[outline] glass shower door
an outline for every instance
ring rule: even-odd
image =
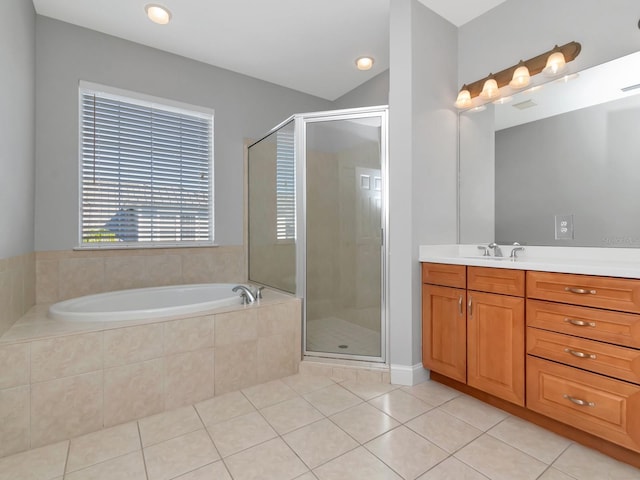
[[[383,124],[380,112],[369,116],[311,118],[305,121],[305,224],[306,254],[305,301],[306,315],[305,338],[305,354],[310,355],[353,358],[375,361],[380,361],[384,357],[383,256],[383,228],[384,208],[382,128]]]

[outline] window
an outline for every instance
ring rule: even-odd
[[[81,112],[81,245],[85,247],[142,245],[188,245],[211,244],[213,240],[212,178],[213,148],[213,113],[174,107],[169,100],[164,104],[157,103],[156,99],[135,95],[131,98],[99,88],[90,88],[81,84],[80,94]]]
[[[276,134],[276,236],[277,240],[291,240],[295,239],[295,168],[294,145],[294,135],[293,131],[280,130]]]

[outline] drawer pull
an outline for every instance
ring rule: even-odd
[[[459,309],[459,314],[462,315],[463,315],[463,298],[461,294],[459,297],[458,305]]]
[[[566,348],[565,347],[564,351],[574,356],[579,358],[596,359],[596,355],[594,354],[586,353]]]
[[[590,402],[570,396],[571,395],[564,394],[563,397],[564,398],[577,405],[582,406],[595,407],[596,404],[594,402]]]
[[[582,320],[569,318],[565,318],[564,321],[573,325],[578,326],[586,326],[595,327],[597,323]]]
[[[577,294],[597,294],[596,290],[592,290],[576,287],[565,287],[565,291]]]

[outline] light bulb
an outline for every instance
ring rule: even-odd
[[[455,104],[456,107],[461,109],[470,107],[472,104],[472,102],[469,90],[464,87],[463,88],[459,93],[456,101]]]
[[[160,5],[154,4],[149,4],[145,6],[145,10],[149,19],[155,23],[163,25],[168,24],[171,19],[171,13],[167,8]]]
[[[366,57],[359,57],[355,62],[358,69],[363,71],[370,70],[372,67],[374,63],[374,59],[372,57],[368,57],[364,56]]]
[[[523,88],[529,85],[530,81],[530,74],[528,68],[523,65],[517,68],[514,72],[512,79],[509,84],[512,88],[517,89]]]
[[[490,78],[485,81],[481,94],[480,92],[480,97],[484,99],[489,100],[495,98],[499,96],[499,89],[496,80],[492,78]]]
[[[563,71],[566,65],[565,57],[562,52],[554,52],[549,56],[545,67],[543,70],[543,74],[547,76],[553,76],[557,75]]]

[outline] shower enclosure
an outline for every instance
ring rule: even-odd
[[[276,127],[266,136],[248,148],[248,236],[249,280],[295,294],[303,299],[304,308],[303,349],[305,355],[379,362],[386,361],[386,315],[387,149],[387,106],[294,115]]]

